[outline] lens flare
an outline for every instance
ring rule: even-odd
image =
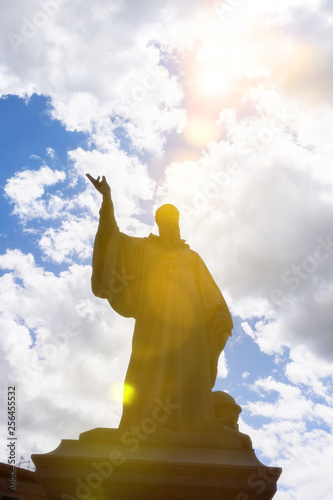
[[[211,122],[203,118],[194,118],[189,120],[189,122],[185,128],[183,133],[188,142],[198,147],[204,147],[210,142],[217,139],[218,134],[217,133],[216,126]]]
[[[124,384],[120,382],[115,382],[111,387],[110,391],[110,395],[112,400],[118,402],[130,403],[133,399],[134,398],[135,390],[133,387],[128,384]]]

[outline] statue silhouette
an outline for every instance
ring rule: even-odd
[[[96,296],[107,299],[113,309],[122,316],[135,318],[131,357],[126,375],[122,416],[120,428],[138,424],[144,419],[151,417],[158,404],[169,405],[170,411],[166,411],[167,418],[163,420],[163,426],[177,430],[194,430],[207,428],[214,416],[212,388],[216,379],[218,358],[225,345],[233,326],[232,319],[224,298],[200,256],[180,237],[179,212],[173,205],[164,205],[157,210],[155,217],[160,234],[141,238],[133,237],[120,232],[116,222],[110,187],[104,177],[95,179],[88,173],[88,178],[103,196],[99,225],[95,241],[93,256],[92,290]]]

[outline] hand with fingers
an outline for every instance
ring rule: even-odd
[[[102,180],[100,180],[100,176],[97,177],[97,179],[93,178],[88,172],[86,175],[98,192],[100,192],[103,196],[107,198],[111,197],[111,189],[107,181],[106,180],[105,176],[102,176]]]

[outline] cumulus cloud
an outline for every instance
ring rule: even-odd
[[[332,192],[332,185],[323,181],[329,167],[329,159],[295,142],[298,122],[294,122],[295,111],[279,110],[274,102],[263,109],[263,102],[256,115],[243,119],[233,115],[227,120],[228,134],[226,140],[210,143],[197,162],[172,163],[166,171],[166,181],[160,190],[160,200],[172,200],[183,213],[183,234],[190,234],[194,245],[214,267],[217,280],[230,296],[234,313],[244,317],[266,317],[266,321],[258,322],[255,337],[264,351],[268,353],[280,350],[283,345],[296,345],[305,342],[320,355],[329,357],[333,346],[329,332],[333,328],[330,304],[330,286],[333,276],[331,221],[333,217],[332,206],[326,199],[327,191]],[[215,244],[208,247],[205,243],[214,240]]]
[[[277,464],[283,468],[283,474],[279,480],[280,490],[276,496],[282,500],[293,499],[295,490],[299,496],[307,496],[314,500],[322,498],[328,498],[332,487],[332,479],[326,475],[326,464],[331,455],[333,414],[331,405],[319,402],[320,393],[315,395],[311,398],[303,386],[298,387],[289,383],[282,383],[277,381],[272,377],[259,380],[254,384],[253,389],[260,394],[261,399],[247,404],[245,411],[262,418],[266,421],[262,426],[254,428],[241,421],[242,431],[250,433],[255,448],[264,459],[268,460],[273,464]],[[273,393],[273,398],[268,403],[267,400]],[[307,358],[310,354],[303,351]],[[322,381],[326,374],[322,373]]]
[[[111,186],[119,227],[130,235],[145,236],[152,230],[152,216],[147,212],[162,202],[173,202],[180,208],[182,236],[200,253],[221,288],[234,315],[239,317],[245,333],[282,368],[282,375],[256,380],[240,430],[250,433],[256,449],[274,465],[283,465],[281,500],[310,497],[314,500],[325,498],[332,477],[325,464],[330,461],[331,423],[332,284],[333,280],[331,139],[332,107],[332,10],[330,2],[290,0],[275,2],[209,2],[180,0],[123,2],[98,0],[92,4],[83,4],[77,0],[21,1],[3,6],[1,60],[1,95],[14,94],[27,98],[34,93],[50,96],[49,116],[60,121],[68,129],[88,132],[89,151],[78,148],[68,153],[69,164],[61,171],[45,166],[13,173],[4,189],[25,229],[35,231],[37,245],[46,260],[67,266],[67,270],[57,275],[37,265],[33,257],[17,249],[0,256],[2,301],[2,330],[11,333],[0,338],[7,373],[20,386],[20,414],[24,416],[21,438],[26,455],[57,447],[60,437],[76,437],[77,429],[116,425],[120,414],[119,402],[109,398],[111,385],[121,383],[129,356],[131,323],[118,317],[90,294],[89,269],[83,262],[90,255],[101,198],[91,185],[83,183],[85,173],[107,176]],[[219,365],[219,378],[227,378],[230,370],[222,354]],[[266,423],[259,428],[244,422],[250,416],[263,418]],[[58,152],[48,147],[47,156],[54,161]],[[101,410],[97,415],[90,410],[97,402]],[[245,371],[242,381],[246,384],[250,376]]]
[[[15,93],[24,97],[34,92],[48,94],[51,98],[51,113],[53,117],[61,120],[69,130],[78,130],[98,133],[107,116],[118,115],[117,127],[122,126],[135,147],[159,154],[164,143],[163,133],[184,123],[184,114],[178,108],[183,95],[177,80],[161,63],[161,52],[153,41],[159,39],[161,30],[167,32],[167,25],[177,17],[177,9],[171,0],[162,9],[157,5],[149,5],[143,0],[134,4],[115,2],[107,5],[104,1],[82,7],[81,3],[74,0],[70,2],[53,0],[53,13],[47,6],[51,2],[40,2],[20,3],[15,10],[9,9],[2,14],[7,26],[3,26],[2,76],[1,94]],[[112,141],[114,125],[109,132],[108,142]],[[193,9],[182,3],[182,8],[190,13]]]
[[[26,170],[17,173],[7,181],[5,188],[5,192],[14,206],[13,214],[17,215],[24,221],[41,218],[45,219],[50,218],[57,217],[62,208],[62,202],[60,198],[55,196],[48,201],[42,198],[45,193],[45,189],[58,183],[65,180],[66,174],[64,171],[54,170],[45,165],[38,170]]]
[[[116,147],[106,152],[101,152],[97,150],[89,151],[85,151],[80,148],[70,153],[70,158],[73,162],[75,178],[85,177],[85,173],[89,173],[94,177],[105,175],[111,187],[112,194],[117,212],[120,217],[126,216],[128,220],[134,215],[138,216],[142,210],[139,201],[152,199],[154,192],[155,184],[154,180],[150,177],[147,166],[138,160],[137,156],[131,156]],[[89,186],[88,192],[95,191],[94,188]],[[96,194],[96,198],[100,201],[100,195]],[[84,196],[81,196],[82,203],[84,203]]]
[[[95,299],[90,290],[90,267],[74,265],[58,277],[35,264],[33,257],[16,250],[8,252],[0,258],[1,269],[6,272],[1,278],[1,356],[4,361],[7,382],[18,386],[18,410],[22,418],[20,437],[22,441],[22,454],[28,455],[34,451],[48,451],[58,445],[58,435],[77,438],[78,429],[83,431],[96,426],[116,426],[120,415],[120,403],[111,397],[112,383],[123,382],[131,337],[131,323],[113,315],[101,301]],[[99,412],[90,411],[99,400],[104,401],[98,404]],[[90,393],[91,401],[86,400]],[[120,329],[123,334],[118,336]]]
[[[97,219],[101,198],[84,175],[88,172],[95,177],[106,175],[111,186],[119,223],[127,231],[145,234],[150,229],[139,218],[145,215],[140,203],[153,197],[155,183],[149,176],[146,165],[142,164],[136,157],[131,157],[115,146],[104,153],[97,150],[85,151],[79,148],[70,152],[70,160],[73,167],[67,177],[65,172],[52,169],[46,165],[37,170],[25,170],[16,174],[8,180],[5,189],[6,194],[14,206],[13,215],[18,215],[27,230],[34,224],[34,232],[39,234],[39,246],[45,258],[56,263],[71,262],[76,258],[83,260],[91,256],[94,235],[97,229]],[[49,220],[54,220],[53,226],[37,230],[35,225],[37,220]],[[83,191],[75,191],[75,185],[84,179],[86,187]],[[47,191],[59,182],[57,193]]]
[[[91,249],[93,237],[96,232],[96,223],[90,219],[86,218],[75,218],[73,219],[62,222],[60,228],[55,229],[51,228],[45,231],[39,242],[39,245],[46,257],[54,262],[59,263],[66,262],[66,260],[72,261],[73,257],[75,256],[80,259],[85,259],[91,256]]]
[[[325,400],[327,404],[332,406],[333,401],[332,396],[333,368],[331,360],[329,361],[325,361],[316,357],[311,351],[307,350],[304,346],[300,345],[292,350],[290,357],[290,361],[286,366],[285,373],[291,383],[308,387],[312,394]]]

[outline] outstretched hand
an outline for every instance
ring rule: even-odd
[[[110,196],[111,192],[110,186],[106,180],[105,176],[102,176],[102,180],[100,180],[100,176],[97,177],[97,179],[93,178],[88,172],[86,175],[91,182],[97,190],[98,191],[104,196]]]

